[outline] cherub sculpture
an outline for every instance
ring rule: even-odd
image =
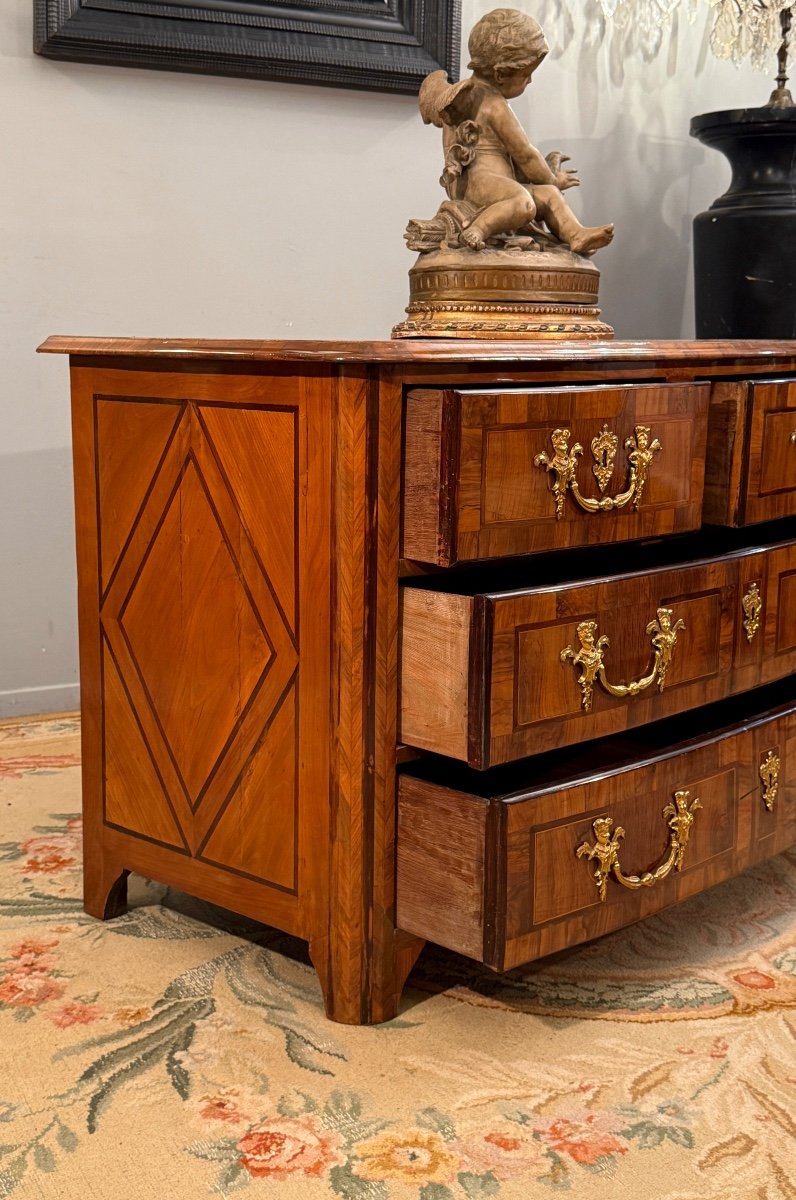
[[[410,248],[425,252],[462,246],[476,251],[506,245],[519,249],[562,243],[577,255],[590,255],[613,240],[613,224],[585,228],[569,207],[563,192],[580,184],[575,171],[561,168],[569,159],[558,150],[544,157],[530,142],[508,102],[523,93],[549,50],[541,27],[531,16],[513,9],[496,9],[477,21],[468,40],[472,77],[451,86],[442,70],[430,74],[421,86],[418,103],[424,121],[442,128],[445,163],[441,183],[449,197],[431,221],[410,221],[405,237]]]

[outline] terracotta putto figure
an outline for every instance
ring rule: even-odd
[[[420,259],[411,272],[410,318],[394,331],[396,336],[486,336],[607,337],[613,331],[598,320],[595,306],[599,273],[588,259],[613,239],[613,225],[584,226],[570,209],[564,192],[580,184],[576,172],[562,165],[570,160],[558,150],[545,156],[531,143],[508,101],[522,95],[549,49],[539,22],[517,9],[495,9],[476,23],[469,39],[471,77],[451,85],[442,70],[430,74],[420,87],[419,106],[424,122],[443,129],[444,170],[440,182],[447,195],[433,219],[409,221],[405,236],[410,249],[420,251]],[[491,271],[492,285],[487,284],[475,267]],[[460,275],[468,272],[470,294]]]

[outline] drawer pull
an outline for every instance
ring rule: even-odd
[[[636,424],[633,436],[624,441],[629,465],[629,472],[626,489],[614,496],[603,496],[599,499],[585,497],[581,494],[577,480],[578,456],[583,454],[583,447],[579,442],[569,448],[570,429],[557,428],[549,435],[554,452],[552,456],[543,451],[535,456],[534,465],[545,469],[553,475],[552,494],[554,498],[557,521],[562,519],[566,493],[568,488],[579,506],[587,512],[605,512],[623,508],[632,500],[634,511],[639,508],[648,474],[655,454],[663,449],[657,438],[650,440],[650,427]],[[602,431],[590,442],[595,463],[592,469],[597,479],[601,492],[605,491],[612,474],[618,443],[617,437],[604,425]]]
[[[796,430],[794,430],[790,435],[790,443],[796,445]]]
[[[767,810],[773,812],[779,786],[780,758],[776,755],[774,750],[769,750],[759,769],[760,778],[763,785],[763,793],[762,797]]]
[[[698,798],[689,803],[690,791],[675,791],[673,803],[668,803],[662,810],[670,829],[668,855],[655,870],[641,875],[624,875],[620,862],[621,839],[625,836],[625,829],[619,825],[612,834],[613,819],[606,817],[598,818],[591,824],[597,841],[593,844],[584,841],[576,850],[577,857],[596,862],[594,876],[601,902],[606,901],[606,889],[608,878],[612,874],[621,885],[631,890],[649,887],[664,879],[674,870],[680,871],[694,821],[694,813],[703,807]]]
[[[597,623],[591,619],[578,624],[576,631],[581,646],[576,652],[570,644],[560,652],[561,662],[572,660],[573,665],[582,667],[578,681],[582,692],[582,708],[588,712],[591,708],[594,681],[598,681],[609,694],[618,697],[636,696],[657,681],[658,692],[663,690],[667,671],[672,659],[679,631],[685,629],[685,624],[681,618],[672,623],[673,610],[662,607],[657,609],[657,617],[646,626],[646,633],[651,636],[653,659],[649,672],[640,679],[626,684],[612,684],[606,679],[603,655],[610,642],[607,635],[597,636]]]
[[[742,598],[742,606],[744,614],[743,624],[748,642],[752,642],[759,627],[760,614],[762,609],[762,601],[757,583],[752,583]]]

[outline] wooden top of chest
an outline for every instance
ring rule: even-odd
[[[470,340],[414,339],[375,341],[292,341],[86,337],[59,335],[49,337],[38,349],[45,353],[63,353],[82,358],[113,356],[149,360],[153,368],[159,360],[171,359],[234,362],[258,362],[383,365],[387,367],[481,363],[561,369],[573,365],[590,365],[611,368],[664,365],[719,366],[724,374],[733,368],[796,371],[796,341],[771,341],[735,340],[705,341],[501,342]]]

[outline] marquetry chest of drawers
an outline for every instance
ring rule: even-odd
[[[188,342],[58,337],[42,347],[71,357],[83,724],[86,911],[105,919],[124,910],[126,873],[136,871],[306,939],[332,1019],[361,1024],[394,1016],[404,980],[427,938],[502,971],[627,924],[721,881],[796,842],[796,342],[710,342],[577,344]]]

